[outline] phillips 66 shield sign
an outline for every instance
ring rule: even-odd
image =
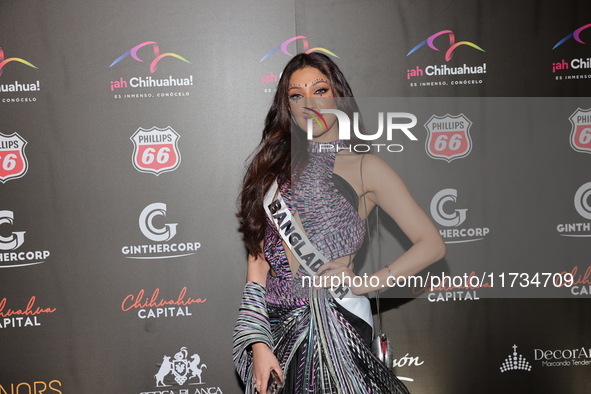
[[[9,135],[0,134],[0,182],[4,183],[11,179],[16,179],[24,176],[28,168],[28,163],[25,154],[24,149],[27,143],[21,136],[16,133]]]
[[[139,172],[152,173],[158,176],[162,173],[167,172],[174,171],[180,164],[181,159],[178,147],[178,140],[180,137],[170,126],[163,129],[155,127],[148,129],[140,128],[130,137],[134,144],[134,150],[132,160],[133,165]]]
[[[571,121],[572,127],[570,137],[570,143],[572,148],[578,152],[587,153],[591,153],[591,109],[584,110],[580,108],[578,108],[569,119]]]
[[[426,151],[429,156],[435,159],[445,160],[450,163],[452,160],[465,157],[471,152],[472,146],[472,142],[469,131],[472,124],[470,120],[462,114],[455,116],[447,114],[444,116],[437,116],[433,115],[425,125],[428,132],[428,137],[426,141]]]

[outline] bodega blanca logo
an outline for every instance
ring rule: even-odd
[[[165,259],[176,258],[194,255],[201,246],[200,242],[170,242],[177,234],[177,229],[178,223],[164,223],[167,213],[167,206],[165,203],[158,202],[147,205],[141,212],[139,216],[139,228],[143,235],[150,240],[158,243],[140,245],[122,246],[122,252],[125,257],[131,259]]]
[[[221,388],[216,385],[209,384],[206,379],[207,371],[207,365],[201,359],[200,355],[197,353],[190,354],[188,348],[183,346],[179,351],[170,356],[163,355],[161,363],[157,364],[159,368],[154,377],[156,388],[139,394],[223,394]]]
[[[132,159],[133,166],[140,172],[151,173],[157,176],[163,173],[174,171],[179,167],[181,160],[181,156],[178,146],[178,142],[180,135],[169,126],[163,129],[155,127],[148,129],[139,128],[130,138],[134,144],[134,149]]]
[[[133,311],[137,311],[137,316],[141,319],[177,317],[183,317],[192,316],[192,305],[205,303],[207,299],[197,298],[187,296],[187,287],[183,287],[180,291],[177,297],[168,299],[160,295],[160,289],[157,288],[148,296],[144,289],[139,290],[136,294],[129,294],[124,299],[121,307],[124,312]]]
[[[468,156],[472,149],[472,141],[469,133],[472,123],[464,114],[454,115],[447,114],[444,116],[439,116],[433,115],[425,125],[428,134],[425,146],[427,154],[434,159],[444,160],[448,162]]]
[[[587,220],[586,222],[564,223],[557,224],[556,230],[561,236],[577,238],[587,238],[591,237],[591,182],[587,182],[578,188],[574,195],[574,206],[576,211],[582,218]]]
[[[28,327],[34,327],[41,326],[41,320],[43,315],[54,313],[57,308],[44,307],[46,308],[39,307],[35,305],[36,301],[36,297],[32,295],[24,309],[13,309],[12,304],[8,302],[7,298],[0,299],[0,329]]]
[[[25,242],[25,235],[26,231],[18,230],[13,230],[14,222],[14,213],[9,210],[0,210],[0,268],[11,268],[34,265],[44,263],[51,253],[46,250],[38,250],[34,251],[28,250],[20,250]]]
[[[573,149],[578,152],[591,154],[591,109],[584,110],[579,107],[571,116],[569,119],[572,125],[570,137],[570,144]]]
[[[109,67],[118,70],[126,69],[124,65],[130,66],[136,62],[141,64],[141,68],[150,73],[146,75],[120,76],[110,82],[110,89],[115,99],[123,99],[179,97],[186,97],[190,95],[190,90],[193,85],[193,75],[171,75],[169,70],[175,68],[183,71],[182,64],[192,64],[186,58],[176,53],[169,52],[161,53],[160,46],[154,41],[148,41],[136,45],[113,61]],[[168,75],[161,75],[168,71]],[[163,72],[160,68],[167,70]]]
[[[28,163],[24,149],[28,142],[16,133],[9,135],[0,134],[0,182],[4,183],[12,179],[17,179],[23,177],[26,173],[28,169]]]
[[[471,242],[483,240],[491,230],[486,227],[468,227],[463,225],[467,218],[467,213],[468,209],[462,207],[463,204],[458,204],[458,190],[451,188],[441,190],[435,194],[431,201],[430,208],[431,215],[436,223],[443,227],[439,231],[446,244]]]

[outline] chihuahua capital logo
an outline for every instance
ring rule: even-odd
[[[12,58],[5,59],[4,51],[3,51],[1,47],[0,48],[0,75],[2,75],[4,68],[8,63],[16,61],[26,65],[33,68],[38,69],[38,68],[29,62],[21,58],[12,57]]]
[[[331,51],[325,48],[318,47],[310,48],[309,50],[309,45],[308,40],[306,36],[295,36],[287,40],[286,40],[276,47],[267,53],[260,61],[261,62],[279,50],[281,50],[284,54],[288,56],[293,57],[294,55],[289,52],[287,48],[289,44],[295,41],[300,40],[302,41],[303,48],[303,52],[307,54],[311,53],[316,51],[323,52],[331,56],[339,58],[338,56]]]
[[[153,41],[148,41],[137,45],[132,48],[128,51],[123,54],[114,61],[109,67],[112,67],[128,56],[130,56],[135,60],[139,62],[145,62],[138,56],[138,52],[141,48],[152,45],[154,58],[150,64],[150,72],[153,73],[157,70],[158,64],[163,58],[168,57],[173,57],[190,64],[188,60],[181,56],[177,54],[173,53],[160,53],[160,49],[157,43]]]
[[[554,49],[561,45],[565,42],[572,38],[576,41],[582,44],[586,44],[585,43],[580,37],[581,32],[586,29],[590,27],[591,27],[591,24],[587,24],[575,30],[562,39],[557,43],[555,45],[552,49]]]
[[[474,48],[482,52],[486,52],[481,47],[471,42],[465,41],[456,42],[454,33],[450,30],[443,30],[432,35],[425,40],[420,43],[411,50],[407,55],[408,56],[410,55],[426,44],[432,49],[436,51],[440,51],[434,44],[434,40],[439,36],[447,34],[449,39],[449,47],[446,51],[445,56],[446,61],[450,61],[456,48],[466,45],[470,47]]]

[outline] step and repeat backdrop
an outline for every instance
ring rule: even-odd
[[[106,0],[102,2],[21,0],[0,3],[0,355],[0,394],[83,393],[175,394],[241,393],[242,388],[231,361],[231,337],[246,274],[246,256],[234,212],[246,161],[259,142],[264,119],[283,67],[295,53],[318,50],[333,58],[344,71],[362,108],[414,114],[413,139],[398,130],[387,140],[365,144],[394,167],[447,242],[448,256],[427,269],[437,279],[423,285],[402,283],[381,295],[382,326],[394,344],[393,368],[413,393],[591,393],[591,97],[591,4],[583,1],[337,1],[208,1]],[[381,215],[377,257],[357,259],[361,272],[370,272],[410,248],[410,242],[389,218]],[[381,115],[367,115],[370,131]]]

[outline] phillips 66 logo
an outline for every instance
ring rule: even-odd
[[[180,137],[170,126],[162,129],[153,126],[150,130],[139,128],[130,138],[134,144],[134,150],[132,160],[133,165],[139,172],[152,173],[158,176],[162,173],[167,172],[174,171],[180,164],[181,159],[178,147],[178,140]]]
[[[28,163],[24,151],[27,141],[26,141],[16,133],[9,135],[0,134],[0,182],[3,183],[11,179],[16,179],[25,175],[28,168]]]
[[[572,128],[570,136],[570,143],[572,148],[576,151],[584,153],[591,153],[591,109],[584,110],[579,108],[571,115],[569,119],[572,125]]]
[[[426,151],[428,155],[434,159],[440,159],[449,162],[455,159],[466,157],[471,151],[472,147],[472,143],[469,131],[472,124],[470,120],[462,114],[455,116],[447,114],[443,117],[433,115],[425,125],[428,132],[428,137],[426,141]]]

